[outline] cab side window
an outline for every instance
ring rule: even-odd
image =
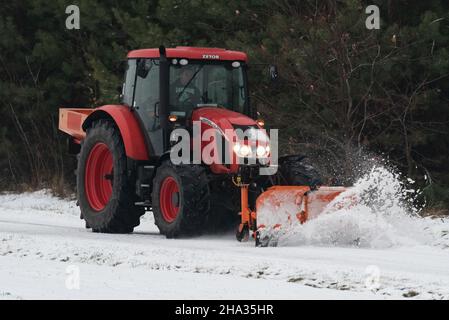
[[[144,112],[151,117],[155,117],[154,113],[156,109],[155,106],[159,101],[159,65],[156,65],[152,59],[143,59],[139,61],[136,87],[135,106],[142,110]]]
[[[159,108],[159,64],[157,60],[149,59],[137,59],[137,72],[136,87],[134,101],[134,106],[146,130],[151,142],[151,144],[155,154],[162,154],[163,150],[163,141],[162,130],[160,124],[160,119],[157,113]]]
[[[123,88],[123,103],[129,106],[133,106],[133,99],[134,85],[136,69],[136,60],[132,59],[131,59],[129,60],[128,60],[126,69],[125,80]]]

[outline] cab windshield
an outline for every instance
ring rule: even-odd
[[[170,72],[169,77],[170,81],[169,108],[170,112],[190,113],[195,108],[205,106],[212,106],[226,108],[241,113],[246,113],[246,90],[244,73],[242,63],[235,61],[222,61],[212,62],[196,61],[184,59],[172,59],[170,63]]]

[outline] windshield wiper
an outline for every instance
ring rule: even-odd
[[[182,95],[186,88],[188,87],[195,77],[203,67],[205,65],[201,65],[198,69],[192,76],[187,83],[183,88],[181,92],[178,94],[177,99],[178,101],[179,99]]]

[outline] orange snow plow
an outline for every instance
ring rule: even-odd
[[[307,186],[273,186],[258,196],[256,203],[256,211],[250,211],[248,204],[248,185],[240,185],[241,191],[241,223],[239,227],[239,233],[247,235],[238,240],[244,241],[248,239],[250,230],[255,239],[257,246],[273,245],[276,241],[277,235],[282,229],[287,229],[297,224],[302,224],[311,219],[315,218],[323,212],[329,203],[333,201],[338,195],[347,190],[345,187],[336,187],[322,186],[313,190]]]

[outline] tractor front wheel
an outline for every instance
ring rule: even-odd
[[[192,236],[201,234],[205,226],[204,225],[210,206],[210,194],[208,182],[205,170],[201,165],[173,165],[170,161],[166,161],[158,168],[153,182],[152,201],[152,205],[155,222],[161,233],[168,238],[174,238],[182,236]]]
[[[308,186],[313,189],[322,184],[322,181],[320,175],[310,162],[308,158],[304,156],[287,156],[279,159],[280,169],[279,167],[279,172],[281,176],[281,185],[284,184],[296,186]]]

